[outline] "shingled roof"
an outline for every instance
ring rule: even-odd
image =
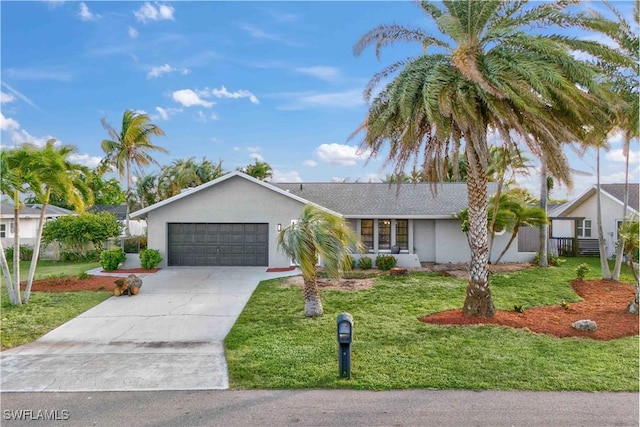
[[[625,185],[622,183],[615,183],[613,184],[601,184],[601,190],[608,193],[615,198],[624,204],[624,189]],[[640,207],[640,184],[636,183],[629,183],[629,194],[628,205],[638,211]]]
[[[466,183],[445,183],[433,185],[428,183],[412,184],[401,184],[399,188],[397,184],[379,183],[275,183],[274,185],[290,193],[337,212],[348,218],[378,217],[411,218],[451,218],[453,214],[467,207],[467,188]],[[496,184],[489,184],[490,194],[496,193]]]

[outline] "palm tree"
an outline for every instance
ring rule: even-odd
[[[636,217],[634,220],[626,222],[620,229],[621,238],[624,243],[624,250],[627,257],[627,261],[636,282],[636,290],[634,298],[627,308],[627,311],[632,314],[639,314],[639,305],[640,283],[638,273],[635,268],[634,263],[637,259],[634,260],[634,252],[637,252],[640,247],[640,231],[638,219]]]
[[[223,175],[222,161],[216,164],[204,158],[199,164],[193,157],[186,160],[182,159],[174,160],[172,164],[163,168],[158,179],[158,195],[160,200],[164,200],[180,193],[183,189],[197,186],[215,179]]]
[[[495,261],[495,263],[499,263],[502,258],[510,247],[517,236],[518,232],[521,227],[531,226],[536,227],[547,225],[548,221],[546,212],[538,206],[532,205],[533,200],[528,193],[519,191],[510,191],[502,195],[506,199],[506,203],[501,201],[501,205],[505,205],[508,210],[513,214],[513,222],[509,227],[511,230],[511,236],[506,246]]]
[[[260,180],[265,181],[273,177],[273,172],[271,167],[268,163],[260,161],[256,159],[254,164],[250,164],[245,167],[246,168],[238,169],[242,172],[255,178]]]
[[[325,270],[330,277],[339,277],[341,271],[351,268],[350,257],[346,256],[354,250],[360,251],[362,246],[358,237],[343,219],[311,205],[306,205],[299,220],[281,231],[278,235],[278,247],[298,264],[302,271],[304,282],[304,294],[305,316],[310,317],[320,316],[324,313],[317,284],[317,276],[316,265],[320,256]]]
[[[571,181],[567,160],[563,152],[563,145],[568,142],[585,140],[585,124],[600,122],[606,114],[605,90],[596,80],[598,69],[595,65],[579,59],[574,52],[584,52],[609,60],[622,60],[620,55],[596,42],[574,39],[536,30],[554,24],[568,26],[580,21],[580,17],[565,11],[566,2],[546,2],[529,5],[526,1],[506,2],[499,0],[444,1],[442,7],[430,2],[419,2],[419,7],[434,23],[440,34],[439,38],[418,29],[396,25],[380,26],[363,35],[353,49],[358,56],[370,45],[375,45],[376,53],[383,47],[398,41],[419,42],[424,54],[388,66],[372,78],[365,90],[365,97],[370,103],[367,118],[356,132],[365,131],[362,146],[376,156],[386,147],[389,162],[395,162],[396,172],[400,172],[411,159],[422,156],[427,176],[443,181],[447,154],[458,151],[463,145],[468,177],[467,181],[469,213],[470,273],[463,312],[471,316],[494,316],[494,307],[488,279],[487,168],[489,155],[488,132],[498,132],[505,147],[525,144],[534,155],[547,159],[547,169],[552,176],[569,185]],[[396,76],[372,99],[372,93],[382,80],[397,72]]]
[[[93,199],[93,194],[82,178],[80,165],[69,162],[68,158],[76,149],[71,146],[55,146],[56,140],[50,139],[42,149],[32,144],[24,144],[19,150],[13,150],[6,155],[4,164],[12,176],[24,176],[19,191],[32,193],[32,198],[40,204],[40,213],[39,224],[25,290],[21,302],[26,304],[29,300],[31,288],[35,274],[45,220],[46,210],[52,195],[69,201],[78,210],[83,210],[85,202],[91,204]],[[17,275],[14,285],[18,290],[17,295],[20,299],[19,283],[21,283]],[[19,269],[19,264],[14,264],[14,269]],[[19,253],[19,245],[14,251]]]
[[[589,12],[596,18],[592,21],[588,21],[591,27],[603,32],[613,40],[623,54],[631,59],[631,65],[627,67],[605,67],[609,78],[612,82],[614,89],[625,102],[615,104],[613,120],[610,124],[612,130],[621,130],[624,136],[623,153],[625,157],[625,184],[623,209],[622,214],[623,228],[627,221],[627,212],[629,193],[629,186],[628,182],[630,146],[632,139],[640,137],[639,108],[639,96],[640,88],[638,77],[640,70],[640,38],[638,32],[638,28],[640,24],[640,15],[639,2],[635,1],[634,14],[635,28],[626,20],[621,13],[605,0],[605,5],[617,17],[615,25],[601,25],[602,16],[593,10]],[[623,253],[624,241],[619,237],[616,251],[614,268],[610,277],[614,280],[619,280]]]
[[[149,151],[169,152],[164,148],[151,143],[151,136],[161,136],[165,134],[161,128],[150,122],[150,117],[146,114],[139,113],[131,110],[126,110],[123,115],[121,128],[119,132],[109,125],[103,117],[101,123],[108,133],[111,139],[102,140],[101,146],[106,155],[102,162],[103,170],[113,166],[118,172],[121,179],[126,177],[126,193],[130,194],[132,179],[132,168],[139,170],[144,166],[151,164],[158,164],[149,153]],[[129,206],[127,202],[126,232],[129,236]]]

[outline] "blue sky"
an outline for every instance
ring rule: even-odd
[[[429,24],[413,2],[145,2],[51,1],[19,2],[1,1],[0,5],[1,21],[1,146],[10,148],[25,142],[42,143],[52,137],[78,148],[75,161],[94,167],[103,155],[99,142],[108,137],[99,120],[103,117],[117,130],[125,109],[144,111],[167,133],[153,142],[170,150],[168,155],[154,155],[161,165],[180,158],[220,160],[228,172],[257,160],[268,162],[274,170],[274,181],[379,180],[391,171],[380,158],[367,161],[367,153],[358,153],[359,136],[349,142],[348,137],[364,119],[367,109],[361,93],[370,78],[388,64],[419,53],[416,46],[398,44],[384,50],[379,62],[371,48],[358,58],[351,51],[359,37],[382,22],[425,27]],[[624,163],[621,153],[621,137],[613,135],[610,150],[602,155],[602,182],[623,182]],[[555,198],[576,195],[596,181],[594,176],[575,176],[575,190],[569,194],[561,187],[554,192]],[[595,174],[593,151],[581,159],[569,152],[573,168]],[[537,192],[536,171],[518,179],[518,184]],[[638,181],[640,157],[636,140],[631,167],[632,181]],[[630,18],[633,2],[612,2]]]

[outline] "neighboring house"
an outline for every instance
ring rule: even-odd
[[[20,244],[23,246],[33,246],[36,240],[42,205],[38,204],[27,204],[20,209],[19,216],[19,221]],[[15,226],[14,205],[3,201],[0,204],[0,241],[5,249],[13,245],[15,241]],[[45,221],[53,220],[61,216],[75,214],[74,212],[66,209],[51,205],[47,205],[45,215]]]
[[[400,251],[396,256],[400,265],[419,266],[421,262],[469,262],[470,255],[467,239],[454,215],[467,206],[467,183],[421,184],[404,184],[400,187],[383,183],[267,183],[236,171],[131,214],[131,218],[146,218],[148,225],[148,247],[159,250],[163,258],[162,266],[230,266],[235,265],[281,267],[290,266],[291,260],[277,249],[277,235],[280,230],[296,221],[305,205],[311,203],[324,210],[345,218],[362,239],[373,259],[378,254],[390,254],[396,245]],[[526,262],[533,260],[534,252],[518,252],[518,244],[516,240],[503,259],[507,262]],[[501,252],[509,238],[509,232],[495,238],[492,259]]]
[[[88,209],[88,211],[93,213],[106,212],[113,214],[116,218],[123,226],[123,237],[126,232],[124,228],[126,224],[127,207],[125,203],[120,205],[95,205]],[[140,220],[130,220],[129,226],[131,236],[144,236],[146,233],[146,229],[147,225],[145,220],[138,219]]]
[[[550,233],[551,243],[556,245],[555,249],[562,255],[580,254],[585,255],[598,255],[597,204],[597,191],[594,185],[567,203],[556,206],[548,212],[551,222]],[[623,219],[624,184],[600,184],[602,225],[607,257],[613,256],[618,238],[618,229]],[[640,190],[640,183],[629,184],[629,195],[627,213],[627,218],[638,217],[640,206],[639,196]]]

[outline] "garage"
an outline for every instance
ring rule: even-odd
[[[168,223],[168,266],[268,266],[268,232],[269,228],[267,223]]]

